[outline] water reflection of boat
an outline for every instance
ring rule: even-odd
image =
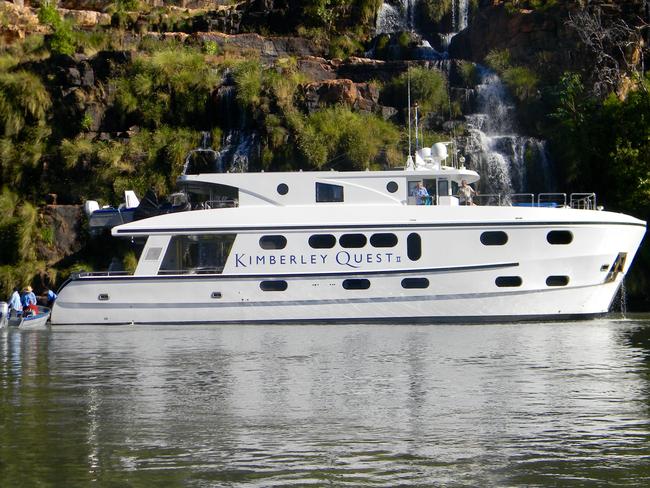
[[[645,232],[645,222],[626,215],[601,210],[594,194],[501,196],[482,195],[478,205],[459,205],[458,188],[464,180],[471,185],[479,179],[477,172],[447,162],[446,146],[422,149],[406,168],[381,171],[242,173],[209,172],[206,166],[188,166],[177,182],[192,204],[192,211],[159,215],[113,228],[113,236],[146,240],[134,274],[92,273],[76,275],[62,286],[52,312],[52,324],[171,323],[327,321],[469,321],[588,317],[607,312]],[[430,205],[418,205],[412,193],[421,181],[431,197]]]

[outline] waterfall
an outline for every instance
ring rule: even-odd
[[[514,193],[529,192],[532,185],[539,191],[549,191],[553,184],[545,143],[535,138],[519,135],[516,130],[515,107],[503,83],[495,73],[480,66],[481,80],[475,91],[477,112],[466,116],[468,134],[464,149],[470,166],[477,169],[483,176],[481,183],[481,193],[510,195]]]
[[[415,42],[408,49],[396,42],[397,37],[393,36],[387,50],[389,59],[437,60],[446,57],[446,53],[442,53],[436,50],[416,29],[416,13],[418,0],[394,0],[390,2],[383,2],[378,12],[376,26],[376,34],[395,34],[399,32],[411,32],[410,40]],[[375,57],[376,53],[374,45],[365,55],[369,57]]]
[[[219,124],[224,130],[221,141],[214,141],[214,143],[220,142],[217,165],[219,171],[238,172],[244,172],[248,171],[250,163],[257,160],[259,153],[259,140],[257,132],[251,129],[246,121],[246,114],[236,101],[236,84],[231,72],[227,69],[224,74],[221,86],[216,90],[216,112],[219,116]]]
[[[398,0],[397,6],[387,2],[383,3],[378,11],[376,29],[377,34],[398,32],[399,31],[410,31],[415,29],[415,15],[416,5],[418,0]]]

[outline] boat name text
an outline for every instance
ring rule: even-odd
[[[294,265],[299,266],[326,265],[332,258],[338,265],[357,269],[363,264],[400,263],[402,257],[392,252],[369,253],[359,253],[344,251],[339,251],[333,256],[326,254],[290,254],[268,255],[263,254],[253,255],[248,255],[244,253],[235,253],[235,268],[245,268],[255,266]]]

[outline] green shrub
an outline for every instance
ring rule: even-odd
[[[511,67],[511,58],[509,50],[506,49],[502,50],[493,49],[486,55],[485,60],[486,64],[493,70],[500,74],[504,72],[507,69]]]
[[[363,53],[363,45],[353,38],[347,35],[341,35],[333,38],[329,44],[329,58],[339,58],[344,59],[356,54]]]
[[[44,1],[39,8],[38,18],[41,23],[51,27],[53,32],[48,38],[47,43],[52,53],[57,54],[63,54],[70,55],[74,53],[76,49],[76,41],[71,22],[66,21],[61,18],[55,6],[54,2]]]
[[[476,64],[468,61],[460,61],[458,64],[458,71],[461,78],[463,86],[467,88],[473,88],[477,86],[480,82],[480,74]]]
[[[534,99],[538,93],[538,85],[539,81],[536,75],[529,69],[525,67],[512,67],[505,70],[502,74],[503,80],[511,91],[519,101],[528,101]]]
[[[437,23],[441,21],[444,16],[451,13],[452,5],[452,0],[420,0],[418,7],[420,11],[421,19],[424,23]]]
[[[352,112],[348,107],[336,106],[317,111],[307,117],[303,126],[298,130],[296,134],[300,151],[311,166],[318,168],[332,167],[362,169],[375,167],[379,164],[393,164],[396,162],[383,160],[388,148],[397,146],[400,138],[400,132],[394,125],[374,115],[366,115]]]
[[[441,113],[448,108],[449,101],[446,76],[441,71],[422,67],[414,67],[386,84],[382,93],[382,98],[387,101],[387,105],[402,107],[406,107],[408,98],[408,79],[410,74],[411,98],[412,104],[418,103],[422,113],[431,112]]]
[[[31,72],[22,71],[7,73],[0,73],[0,123],[1,135],[8,136],[14,136],[21,132],[27,125],[33,124],[40,125],[45,123],[46,115],[52,103],[48,92],[39,77]]]
[[[181,48],[170,48],[154,51],[150,54],[141,54],[127,69],[125,75],[111,81],[116,88],[115,109],[126,125],[139,124],[149,128],[159,127],[166,124],[174,124],[197,127],[205,127],[208,123],[209,102],[211,93],[222,77],[205,62],[204,55],[197,51],[183,47]]]
[[[237,87],[237,101],[244,107],[257,105],[259,103],[262,87],[262,77],[263,71],[260,62],[256,60],[248,60],[238,64],[235,68],[233,73]]]

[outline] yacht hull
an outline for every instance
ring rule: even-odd
[[[546,240],[548,227],[539,226],[510,231],[510,243],[522,242],[516,246],[483,246],[463,233],[482,233],[484,229],[456,230],[459,244],[445,251],[432,253],[419,267],[384,269],[351,269],[346,272],[283,273],[149,276],[85,276],[70,281],[61,289],[51,317],[52,324],[134,324],[316,322],[384,321],[399,322],[518,321],[522,320],[588,317],[608,312],[645,232],[644,225],[608,225],[573,228],[576,246],[546,246],[544,253],[533,243]],[[422,231],[424,247],[451,231]],[[279,290],[262,284],[283,283]],[[359,283],[368,285],[366,289],[354,289]]]
[[[111,289],[113,296],[130,295],[129,303],[113,303],[101,305],[64,301],[56,305],[52,320],[53,324],[199,324],[218,323],[367,322],[383,321],[394,322],[489,322],[589,317],[607,313],[621,283],[621,278],[612,283],[560,290],[529,290],[524,292],[494,293],[422,294],[403,296],[360,295],[356,298],[336,299],[323,299],[316,296],[277,301],[242,299],[227,301],[197,301],[196,296],[203,290],[208,294],[216,286],[199,286],[195,283],[130,283],[112,287],[102,286],[102,290]],[[148,290],[147,299],[133,300],[134,293]],[[79,285],[70,287],[70,293],[79,286],[81,295],[89,291],[88,287]],[[246,287],[245,282],[232,282],[227,288]],[[291,283],[297,287],[309,284]]]

